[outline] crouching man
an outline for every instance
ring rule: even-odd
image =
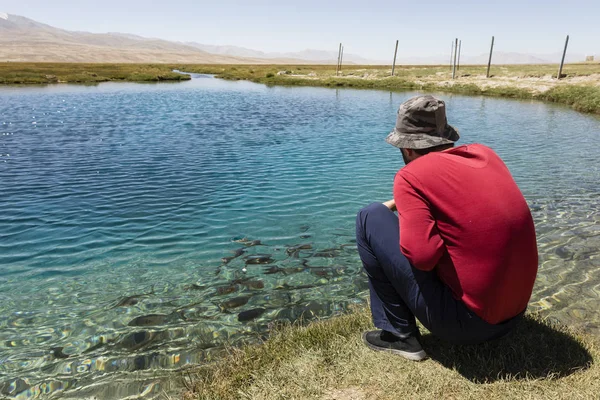
[[[364,343],[372,349],[391,352],[412,360],[422,360],[427,356],[421,345],[415,317],[433,334],[448,342],[470,344],[487,341],[507,334],[523,314],[529,301],[537,272],[538,258],[534,224],[527,203],[503,161],[488,147],[476,143],[453,147],[460,135],[447,121],[444,102],[431,96],[418,96],[407,101],[400,106],[394,131],[387,136],[386,142],[400,149],[406,166],[398,171],[393,184],[393,200],[369,205],[358,213],[356,229],[358,251],[369,280],[371,309],[374,325],[380,329],[362,334]]]

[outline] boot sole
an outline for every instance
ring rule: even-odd
[[[366,334],[369,332],[364,332],[362,335],[362,340],[365,345],[371,349],[375,351],[379,351],[386,352],[401,356],[409,360],[414,361],[421,361],[427,358],[427,355],[424,350],[417,352],[410,352],[393,349],[388,348],[384,348],[376,346],[370,343],[366,339]]]

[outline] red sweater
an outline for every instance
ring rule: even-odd
[[[435,268],[439,277],[466,306],[487,322],[495,324],[513,317],[525,309],[530,298],[538,267],[538,256],[534,224],[527,204],[504,162],[488,147],[478,144],[461,146],[441,152],[430,153],[411,162],[397,173],[394,183],[394,197],[400,220],[400,249],[415,268],[427,271]]]

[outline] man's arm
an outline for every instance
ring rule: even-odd
[[[394,199],[387,201],[382,204],[384,205],[392,211],[396,211],[396,209],[395,200]]]
[[[400,232],[400,249],[414,267],[421,270],[429,271],[435,267],[446,250],[445,244],[438,231],[436,222],[431,213],[428,202],[423,195],[422,188],[416,188],[407,181],[402,173],[397,173],[394,183],[394,198],[399,216]],[[415,178],[414,185],[419,186]]]

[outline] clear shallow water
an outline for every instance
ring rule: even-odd
[[[260,85],[198,77],[192,81],[174,84],[102,84],[98,86],[0,87],[0,394],[10,397],[116,398],[143,393],[148,398],[170,388],[164,378],[171,370],[215,356],[219,345],[254,339],[274,321],[332,315],[364,300],[366,286],[354,245],[354,215],[363,204],[390,199],[393,176],[402,165],[400,153],[382,140],[393,126],[397,105],[414,94],[313,88],[270,88]],[[551,104],[446,95],[450,121],[461,131],[461,143],[480,142],[493,147],[508,164],[532,208],[538,233],[540,270],[530,309],[541,309],[567,323],[600,335],[600,171],[598,167],[600,119]],[[241,241],[261,240],[261,245]]]

